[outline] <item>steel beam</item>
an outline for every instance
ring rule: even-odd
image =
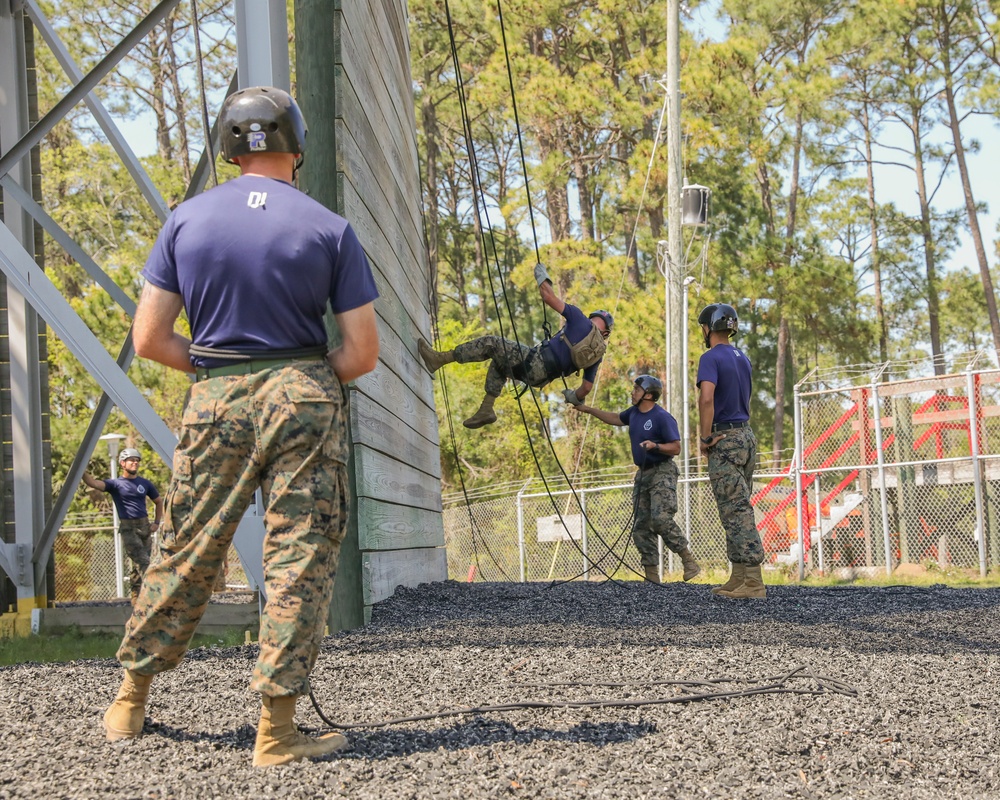
[[[98,85],[105,75],[110,72],[181,0],[162,0],[159,4],[117,45],[37,123],[0,157],[0,176],[6,174],[14,164],[26,156],[35,145],[82,100]]]
[[[149,177],[138,158],[121,134],[117,126],[94,92],[90,92],[83,99],[120,158],[139,189],[162,223],[169,216],[169,210],[166,202]],[[35,0],[25,0],[25,11],[42,36],[69,79],[75,84],[80,84],[85,78],[56,32],[42,12]]]
[[[177,439],[151,407],[143,394],[132,384],[93,333],[79,317],[47,276],[26,253],[6,227],[0,226],[0,268],[7,277],[9,283],[21,292],[122,411],[139,430],[165,463],[171,463]]]
[[[290,92],[290,70],[286,3],[282,0],[236,0],[238,85],[241,89],[253,86],[272,86]]]
[[[15,584],[19,603],[24,599],[32,608],[45,593],[44,581],[36,586],[33,571],[25,560],[33,549],[35,536],[41,529],[45,510],[39,330],[39,321],[21,286],[7,283],[7,311],[12,429],[11,439],[15,545],[5,547],[7,573]],[[22,12],[0,7],[0,145],[24,140],[28,125],[28,94],[24,20]],[[34,230],[31,218],[9,190],[4,188],[4,224],[0,230],[38,273],[42,273],[34,261]],[[9,173],[13,184],[30,197],[31,183],[30,146],[9,159],[3,174]]]
[[[0,184],[43,229],[75,259],[84,269],[130,317],[134,316],[136,304],[104,270],[92,260],[80,246],[16,183],[10,175],[0,176]]]

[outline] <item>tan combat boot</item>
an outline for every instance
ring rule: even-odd
[[[741,585],[731,590],[717,592],[721,596],[734,599],[766,599],[766,588],[762,580],[761,565],[745,565],[744,579]]]
[[[677,554],[682,558],[683,574],[683,579],[685,582],[690,580],[697,576],[702,571],[689,548],[687,546]]]
[[[149,689],[154,676],[140,674],[126,669],[123,681],[114,701],[105,713],[103,720],[107,740],[111,741],[139,737],[142,732]]]
[[[486,394],[477,412],[471,417],[463,422],[464,427],[471,429],[475,429],[494,423],[497,418],[493,408],[496,398],[490,394]]]
[[[744,579],[745,565],[733,563],[730,577],[725,583],[720,586],[715,587],[710,591],[716,595],[720,594],[724,591],[730,591],[737,588],[742,584]]]
[[[271,697],[262,695],[262,707],[253,756],[253,767],[264,767],[284,764],[303,759],[327,755],[345,748],[348,744],[346,737],[339,733],[332,733],[315,739],[300,732],[293,721],[297,696]]]
[[[435,372],[445,365],[455,361],[455,357],[454,350],[444,351],[439,352],[434,350],[421,339],[418,342],[418,351],[423,361],[431,373]]]
[[[657,584],[661,583],[657,565],[644,565],[645,580]]]

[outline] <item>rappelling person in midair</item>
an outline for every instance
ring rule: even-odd
[[[446,351],[435,351],[422,340],[418,343],[418,350],[426,366],[432,373],[451,362],[466,363],[490,360],[485,383],[485,396],[477,412],[463,423],[466,428],[476,429],[496,422],[494,404],[508,378],[536,388],[544,386],[553,380],[584,370],[579,388],[566,388],[563,393],[566,401],[576,405],[581,404],[592,388],[614,323],[611,314],[601,309],[586,315],[577,307],[564,302],[555,292],[545,266],[539,263],[535,266],[534,273],[542,301],[566,320],[565,326],[553,336],[533,348],[495,335],[483,336]]]

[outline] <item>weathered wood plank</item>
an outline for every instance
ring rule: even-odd
[[[427,548],[429,549],[363,553],[362,558],[362,567],[364,602],[368,606],[390,597],[398,586],[413,587],[426,582],[442,581],[447,579],[447,564],[445,548]]]
[[[441,512],[442,506],[439,479],[393,459],[384,454],[357,444],[352,450],[356,465],[357,497],[365,497]]]
[[[426,437],[374,400],[361,392],[355,392],[352,396],[350,412],[353,441],[371,448],[410,465],[429,475],[440,478],[440,465],[439,444]],[[428,409],[426,416],[433,419],[433,427],[422,419],[417,421],[420,426],[432,430],[436,434],[436,415]]]
[[[379,363],[374,371],[357,379],[356,388],[382,406],[393,409],[392,413],[431,442],[439,445],[439,435],[434,432],[437,425],[432,396],[421,397],[394,373],[383,364]]]
[[[421,229],[408,224],[407,214],[414,202],[419,202],[419,196],[415,200],[408,200],[399,193],[394,181],[387,173],[380,176],[374,174],[362,148],[355,139],[354,132],[347,129],[342,120],[337,120],[338,184],[349,183],[365,201],[369,214],[377,224],[392,247],[398,261],[405,266],[399,274],[410,284],[412,293],[420,297],[426,297],[429,292],[423,266],[426,260],[423,248]]]
[[[404,95],[412,96],[412,87],[408,82],[403,88],[390,81],[386,83],[382,77],[385,70],[381,67],[387,57],[381,47],[373,48],[374,36],[356,36],[358,28],[364,30],[373,23],[370,17],[360,20],[347,18],[341,30],[340,43],[340,63],[363,100],[369,98],[383,113],[385,122],[391,130],[405,131],[415,124],[412,109],[408,109]],[[379,65],[379,69],[370,69],[373,62]]]
[[[375,119],[359,98],[355,87],[345,82],[336,87],[338,116],[343,121],[350,121],[350,130],[357,143],[358,156],[367,160],[373,173],[377,176],[383,191],[390,200],[394,211],[400,216],[401,223],[418,232],[422,229],[419,203],[421,196],[421,188],[414,174],[418,171],[416,163],[399,151],[394,142],[402,133],[394,133],[390,130],[380,128],[381,122]],[[347,157],[353,155],[349,153],[338,157],[338,167]]]
[[[388,296],[391,292],[399,298],[399,307],[411,320],[412,325],[418,330],[430,331],[430,317],[425,298],[417,294],[409,282],[401,278],[404,267],[386,238],[384,232],[373,218],[367,206],[354,186],[344,179],[343,173],[338,173],[337,181],[344,208],[344,215],[351,223],[371,260],[381,276],[376,275],[376,282],[380,293]],[[405,268],[420,269],[418,265],[410,264]],[[396,330],[402,330],[402,323]]]
[[[400,321],[404,318],[402,314],[398,315],[391,320],[384,318],[379,312],[380,350],[380,360],[390,369],[420,398],[428,405],[433,407],[433,379],[419,358],[417,343],[421,333],[410,325],[400,325]],[[376,307],[377,313],[382,310]]]
[[[363,63],[366,50],[364,43],[354,41],[349,24],[340,41],[342,60],[341,68],[347,81],[337,81],[342,90],[337,99],[337,105],[349,108],[351,104],[346,86],[350,85],[362,109],[362,116],[369,121],[378,141],[375,152],[382,152],[392,166],[390,177],[386,181],[385,190],[388,194],[390,185],[396,187],[404,197],[409,193],[412,199],[407,209],[395,209],[398,215],[413,214],[419,210],[420,192],[396,185],[397,175],[418,173],[415,147],[402,152],[396,143],[413,138],[414,122],[412,117],[406,118],[400,116],[401,97],[396,87],[387,87],[380,77],[381,70],[359,71],[351,67],[351,63]],[[358,127],[357,111],[343,119],[350,119],[352,132]],[[419,220],[414,220],[414,228],[420,229]],[[337,138],[338,150],[341,146],[339,133]]]
[[[367,498],[359,498],[358,509],[360,548],[365,551],[385,551],[444,546],[443,518],[440,513],[427,510],[385,503]]]

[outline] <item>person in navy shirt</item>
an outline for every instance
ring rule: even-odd
[[[484,336],[459,345],[451,351],[434,351],[424,340],[418,341],[418,350],[427,368],[433,373],[446,364],[490,361],[485,382],[484,398],[477,412],[462,423],[466,428],[475,429],[496,422],[494,404],[508,379],[513,379],[534,387],[542,387],[558,377],[565,377],[582,369],[583,373],[579,388],[566,388],[563,393],[565,400],[577,406],[592,389],[614,323],[612,315],[605,310],[596,310],[585,316],[577,306],[566,303],[556,295],[545,266],[538,263],[534,272],[542,301],[566,319],[566,326],[542,344],[532,347],[494,335]]]
[[[727,583],[712,589],[713,594],[729,598],[766,598],[761,569],[764,553],[750,500],[754,468],[757,456],[757,442],[749,422],[749,407],[752,388],[752,367],[746,355],[729,341],[738,331],[738,314],[732,306],[720,303],[707,306],[698,317],[707,350],[700,358],[697,375],[700,439],[700,452],[707,456],[710,481],[726,536],[727,555],[733,567]]]
[[[163,515],[163,501],[158,490],[151,481],[138,475],[141,458],[139,451],[133,448],[123,448],[118,458],[122,473],[121,478],[100,480],[93,477],[88,473],[84,473],[83,482],[90,488],[110,494],[118,513],[119,521],[118,531],[124,548],[132,563],[130,574],[130,594],[133,605],[138,597],[144,576],[150,564],[152,531],[159,529]],[[154,520],[149,522],[147,501],[153,501],[155,512]]]
[[[340,548],[348,527],[348,433],[344,385],[375,369],[380,346],[373,302],[378,296],[371,267],[349,222],[297,189],[293,182],[306,145],[306,124],[298,105],[287,92],[271,87],[248,87],[229,96],[222,105],[218,124],[223,159],[240,166],[240,176],[178,205],[165,223],[143,269],[145,284],[132,327],[136,354],[195,376],[184,405],[160,540],[161,559],[150,567],[117,655],[126,672],[120,690],[103,718],[106,737],[113,742],[142,734],[145,708],[154,675],[178,666],[206,609],[241,518],[259,490],[264,500],[263,563],[265,604],[261,612],[258,656],[249,687],[263,700],[251,763],[262,768],[332,753],[348,745],[343,734],[308,737],[294,723],[296,700],[310,691],[309,676],[317,658],[331,604]],[[329,307],[341,337],[331,349],[324,321]],[[174,330],[182,309],[190,322],[191,339]]]
[[[628,426],[633,460],[638,469],[634,481],[634,520],[632,537],[640,556],[646,580],[660,584],[658,537],[667,548],[681,557],[684,581],[692,580],[701,570],[689,548],[687,540],[674,518],[677,508],[677,488],[678,470],[673,458],[680,453],[680,436],[676,419],[657,402],[662,392],[662,382],[653,376],[644,373],[636,379],[632,388],[632,406],[621,412],[606,411],[582,404],[574,405],[577,410],[591,415],[610,425]]]

